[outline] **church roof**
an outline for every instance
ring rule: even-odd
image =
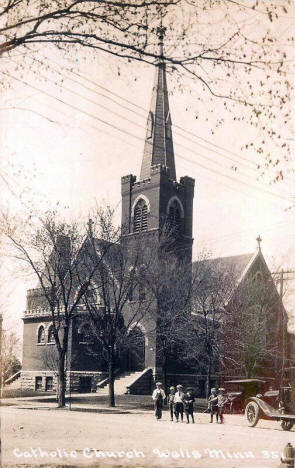
[[[176,180],[176,175],[172,132],[172,125],[169,107],[168,93],[165,62],[162,58],[156,66],[155,80],[152,95],[150,110],[148,115],[146,137],[140,175],[140,181],[151,177],[151,167],[158,164],[161,164],[169,168],[169,174],[171,179]],[[163,56],[163,31],[159,34],[160,44],[160,56]]]
[[[205,262],[206,264],[218,269],[221,269],[234,272],[236,276],[240,279],[245,273],[256,257],[257,253],[246,254],[226,257],[222,257],[205,260],[197,261],[193,262],[193,269],[195,269],[197,265],[201,262]]]

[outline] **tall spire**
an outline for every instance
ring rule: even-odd
[[[160,164],[167,166],[169,169],[170,178],[176,181],[176,175],[172,134],[172,125],[169,107],[166,73],[166,66],[164,60],[164,46],[163,42],[165,30],[162,26],[158,28],[159,46],[159,54],[160,58],[156,68],[155,80],[153,90],[149,114],[148,116],[146,137],[140,175],[140,181],[150,177],[151,168],[153,165]]]

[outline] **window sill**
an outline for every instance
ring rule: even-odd
[[[47,345],[54,345],[57,343],[53,342],[47,342]]]
[[[46,346],[46,343],[38,343],[35,345],[40,346]]]

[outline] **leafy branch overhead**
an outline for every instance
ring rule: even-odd
[[[256,151],[258,158],[257,166],[261,175],[270,167],[276,167],[275,181],[283,178],[285,162],[289,159],[291,150],[288,140],[291,111],[292,76],[294,57],[293,49],[294,43],[294,6],[290,0],[258,0],[251,2],[244,0],[124,0],[119,1],[99,0],[36,0],[5,0],[0,11],[0,57],[5,58],[10,57],[16,49],[25,55],[33,53],[36,57],[41,47],[49,43],[69,52],[74,48],[84,48],[129,61],[139,61],[155,65],[160,57],[158,31],[161,22],[165,30],[165,41],[164,56],[168,71],[173,72],[182,87],[189,86],[191,80],[199,86],[199,92],[195,99],[196,103],[204,98],[212,105],[212,112],[217,109],[214,105],[216,97],[224,100],[224,109],[233,114],[233,120],[248,120],[257,134],[243,149]],[[218,119],[217,126],[223,125],[223,119]]]

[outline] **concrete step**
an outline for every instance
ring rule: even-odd
[[[6,380],[4,384],[6,388],[12,389],[16,389],[20,388],[21,384],[21,378],[20,380],[21,375],[21,371],[19,371],[16,373],[8,379]]]
[[[126,372],[115,378],[114,384],[115,394],[120,395],[122,395],[126,393],[127,389],[127,385],[131,382],[136,378],[136,376],[141,374],[141,370],[137,372]],[[96,392],[102,395],[105,394],[108,394],[109,389],[109,385],[108,384],[103,387],[104,388],[98,388]]]

